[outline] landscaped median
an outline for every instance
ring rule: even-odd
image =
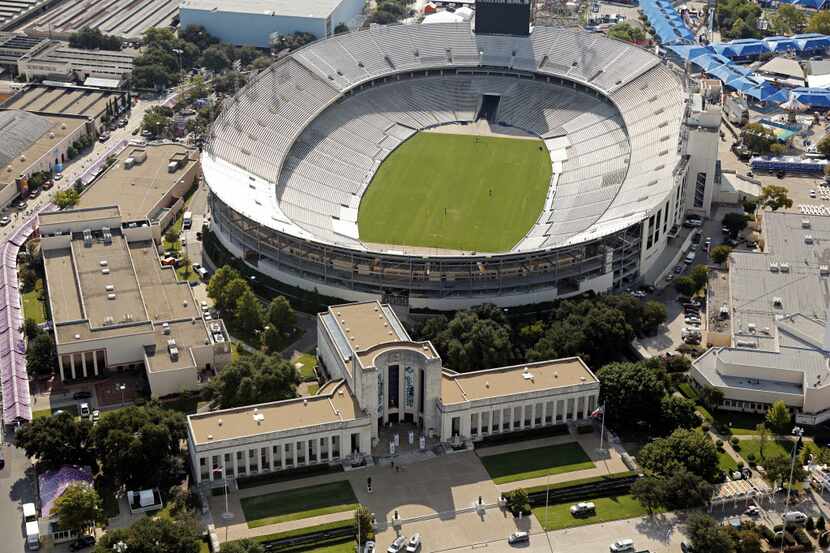
[[[579,444],[575,442],[570,442],[562,444],[516,451],[488,456],[482,456],[480,460],[492,479],[497,484],[502,484],[574,471],[594,468],[594,464]]]
[[[355,523],[353,518],[346,520],[254,537],[250,539],[266,546],[269,552],[276,552],[289,553],[293,551],[304,551],[318,553],[354,553],[355,547]]]
[[[596,506],[595,514],[577,518],[570,513],[570,508],[575,502],[559,503],[533,508],[532,512],[544,529],[549,531],[637,517],[647,515],[647,510],[635,499],[630,495],[620,495],[622,496],[596,498],[591,500]]]
[[[341,481],[314,486],[287,490],[258,496],[242,498],[240,502],[249,528],[255,528],[300,519],[353,510],[357,509],[358,502],[348,481]]]

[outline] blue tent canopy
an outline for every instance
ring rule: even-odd
[[[804,88],[797,88],[792,91],[792,94],[797,101],[812,107],[821,107],[826,108],[830,107],[830,89]]]
[[[830,37],[815,33],[806,33],[808,34],[794,35],[793,38],[796,44],[797,49],[803,52],[808,51],[822,50],[830,47]]]
[[[768,37],[762,40],[767,44],[770,51],[775,52],[782,52],[793,51],[797,49],[796,41],[789,37],[776,36],[774,37]]]
[[[705,71],[710,72],[710,70],[720,66],[726,65],[730,63],[729,59],[717,54],[707,54],[705,55],[699,56],[692,59],[691,62],[699,66]]]
[[[686,61],[692,60],[699,57],[709,55],[715,55],[713,50],[708,47],[696,45],[679,44],[667,46],[667,49],[671,51],[680,58]]]

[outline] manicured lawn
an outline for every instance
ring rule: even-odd
[[[312,383],[307,386],[308,395],[316,395],[319,390],[319,385],[315,383]]]
[[[356,543],[354,540],[348,540],[343,542],[312,549],[308,549],[304,550],[304,553],[355,553]]]
[[[547,510],[547,514],[544,506],[532,509],[533,513],[545,530],[555,530],[631,518],[646,515],[647,511],[639,502],[630,495],[599,498],[590,500],[596,505],[596,515],[582,518],[576,518],[571,515],[569,509],[576,501],[550,505]]]
[[[254,528],[286,521],[357,509],[357,500],[348,481],[336,482],[241,499],[241,505],[249,528]]]
[[[698,394],[689,383],[685,382],[678,385],[679,391],[687,398],[693,400],[698,400]]]
[[[723,425],[730,426],[733,434],[746,435],[757,435],[756,426],[765,421],[764,415],[751,413],[734,412],[718,410],[713,413],[714,420]]]
[[[23,294],[22,297],[24,317],[33,319],[38,324],[45,322],[46,318],[45,306],[44,302],[40,300],[40,296],[43,290],[43,279],[37,279],[35,286],[32,290]]]
[[[500,252],[509,250],[523,237],[536,221],[543,209],[552,169],[549,155],[541,140],[462,135],[422,132],[415,135],[395,150],[380,166],[361,201],[358,216],[359,237],[363,242],[368,242],[486,252]]]
[[[593,468],[594,464],[578,443],[572,442],[565,444],[522,450],[490,456],[481,457],[481,462],[495,483],[500,484],[555,474]]]
[[[764,457],[767,458],[779,456],[789,457],[791,454],[793,442],[785,441],[775,441],[769,438],[764,445]],[[763,462],[760,453],[760,440],[756,439],[740,440],[740,455],[746,460],[750,453],[754,454],[756,462],[763,466]]]
[[[75,417],[79,417],[79,408],[77,404],[71,404],[49,409],[45,409],[33,411],[32,415],[33,419],[50,416],[56,412],[60,410],[68,413]]]
[[[711,424],[714,420],[714,419],[708,410],[704,407],[700,405],[696,405],[695,409],[703,418],[706,422]]]
[[[723,471],[727,471],[731,472],[737,470],[737,463],[728,453],[724,452],[718,452],[718,465],[719,469]]]
[[[182,266],[176,269],[177,276],[180,281],[194,282],[199,281],[199,277],[197,273],[193,270],[191,266],[182,265]]]
[[[317,363],[317,359],[315,355],[308,353],[304,353],[299,355],[292,361],[295,365],[299,365],[297,369],[300,374],[301,381],[309,381],[316,380],[316,375],[315,371]]]

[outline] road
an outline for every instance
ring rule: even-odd
[[[10,553],[25,552],[25,537],[22,522],[22,504],[33,501],[34,490],[31,481],[27,476],[27,471],[31,470],[31,464],[23,451],[5,442],[1,447],[5,461],[5,466],[0,472],[0,534],[3,540],[2,551]],[[13,440],[13,434],[9,433],[4,438],[9,441]]]

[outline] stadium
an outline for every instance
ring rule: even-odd
[[[684,82],[655,55],[631,45],[575,29],[537,27],[524,36],[475,34],[468,23],[380,26],[315,42],[290,54],[260,73],[222,106],[201,160],[210,193],[213,234],[225,248],[258,271],[284,283],[348,301],[377,299],[418,308],[454,309],[489,301],[505,307],[539,302],[592,290],[603,292],[637,283],[651,271],[671,234],[682,223],[687,161],[683,133],[686,106]]]

